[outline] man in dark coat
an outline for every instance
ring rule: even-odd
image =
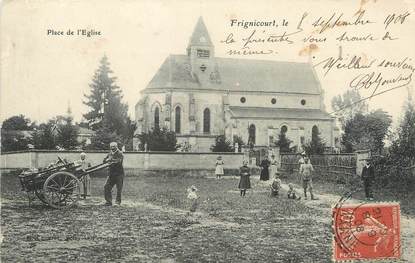
[[[112,189],[116,184],[117,192],[116,201],[116,205],[121,205],[121,194],[123,186],[124,173],[123,164],[123,156],[122,152],[118,148],[116,142],[110,142],[110,151],[108,155],[104,158],[104,162],[110,163],[109,170],[109,175],[105,184],[104,189],[104,194],[106,202],[105,205],[112,206]]]
[[[372,187],[374,180],[375,175],[374,174],[374,168],[372,164],[370,159],[367,159],[366,158],[364,168],[363,166],[361,177],[362,177],[365,193],[366,199],[371,200],[373,200],[373,192]]]
[[[266,181],[269,180],[269,171],[270,161],[269,161],[267,156],[262,160],[260,165],[262,168],[260,176],[260,180]]]

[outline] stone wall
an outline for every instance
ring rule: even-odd
[[[221,155],[225,164],[224,169],[237,169],[241,166],[244,155],[241,153],[188,153],[166,152],[124,152],[124,168],[128,170],[184,170],[188,171],[197,170],[214,170],[216,158]],[[57,160],[57,155],[70,161],[74,161],[79,159],[80,152],[76,151],[21,151],[23,152],[3,153],[0,157],[1,169],[10,169],[33,168],[44,167]],[[87,158],[92,165],[101,163],[107,153],[102,151],[95,151],[93,152],[87,152]]]

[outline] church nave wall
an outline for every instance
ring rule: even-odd
[[[229,96],[229,102],[231,106],[256,107],[281,108],[287,108],[310,109],[320,109],[320,96],[318,95],[287,94],[264,94],[266,93],[260,95],[256,94],[244,93],[231,93]],[[304,100],[306,104],[302,105],[302,100]],[[274,98],[275,100],[275,104],[271,103]],[[245,98],[245,103],[243,99],[241,98]]]

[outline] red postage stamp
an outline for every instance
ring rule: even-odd
[[[400,206],[396,203],[365,203],[363,204],[339,204],[334,207],[332,212],[334,237],[333,242],[333,255],[335,261],[364,259],[395,259],[400,258],[401,253],[400,238]]]

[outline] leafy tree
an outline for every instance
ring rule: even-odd
[[[145,150],[145,145],[147,145],[147,150],[154,151],[176,151],[179,146],[177,145],[177,141],[175,132],[167,130],[166,128],[157,128],[152,130],[147,133],[143,133],[137,136],[141,142],[139,146],[140,150]]]
[[[113,132],[124,140],[122,141],[132,139],[131,128],[132,130],[132,124],[127,114],[128,106],[122,102],[123,95],[121,89],[115,83],[116,77],[109,76],[114,72],[111,71],[108,59],[105,55],[100,61],[100,65],[94,74],[90,88],[90,94],[84,96],[86,100],[84,104],[90,108],[90,111],[83,115],[92,130],[97,131],[101,129],[100,133],[106,131],[110,132],[107,136],[111,137]],[[103,138],[99,136],[95,139]]]
[[[367,112],[368,106],[366,102],[360,100],[362,99],[359,92],[356,90],[347,90],[343,95],[339,95],[332,98],[331,104],[334,111],[336,111],[336,115],[343,127],[344,128],[347,122],[351,119],[357,114],[359,113],[363,114]]]
[[[210,148],[212,152],[234,152],[234,148],[231,143],[231,142],[225,139],[227,138],[223,135],[220,135],[215,138],[215,142]]]
[[[95,134],[91,139],[91,144],[87,146],[88,149],[103,150],[108,150],[109,148],[109,144],[112,142],[117,142],[120,149],[122,145],[122,140],[121,136],[118,135],[107,126],[104,123],[104,127],[101,128],[97,130]]]
[[[28,145],[32,143],[32,139],[27,137],[19,131],[12,131],[2,130],[1,133],[1,148],[3,152],[14,151],[24,150],[28,149]]]
[[[384,140],[388,133],[389,128],[392,122],[391,117],[384,111],[379,109],[368,114],[364,115],[360,113],[356,114],[353,118],[347,121],[344,129],[344,133],[342,139],[342,143],[344,147],[346,152],[352,152],[358,150],[366,149],[370,149],[374,153],[380,154],[382,152],[384,145]]]
[[[290,152],[290,145],[292,142],[292,141],[288,139],[285,132],[280,132],[279,136],[278,134],[278,139],[275,143],[276,146],[278,146],[281,153],[288,152]]]
[[[32,144],[32,140],[31,136],[27,136],[24,132],[25,131],[33,130],[34,124],[30,120],[23,115],[16,115],[18,116],[13,116],[3,121],[1,128],[1,148],[3,152],[12,151],[24,150],[28,149],[28,144]]]
[[[414,164],[413,163],[415,160],[415,107],[413,102],[410,98],[406,103],[404,107],[404,115],[401,121],[396,133],[396,139],[392,143],[390,151],[393,159],[401,166],[407,167]]]
[[[33,125],[35,124],[32,124],[29,118],[27,118],[23,115],[16,115],[18,116],[13,116],[3,121],[2,126],[1,128],[5,130],[21,130],[19,131],[26,130],[33,130]]]
[[[307,155],[319,154],[323,154],[325,149],[325,142],[322,140],[321,135],[317,127],[315,125],[312,130],[312,137],[311,141],[307,142],[303,147],[303,148]]]
[[[65,117],[60,117],[60,124],[58,125],[56,139],[57,144],[61,147],[67,150],[74,149],[80,144],[77,140],[78,132],[79,128],[72,123],[73,119],[71,116],[63,116]]]
[[[367,123],[366,127],[367,127],[369,133],[373,139],[373,145],[371,148],[372,152],[376,153],[380,155],[382,153],[384,146],[384,140],[387,136],[389,132],[389,129],[392,123],[392,118],[387,112],[380,109],[378,109],[367,115]]]
[[[56,128],[57,130],[56,120],[50,120],[46,123],[44,123],[40,124],[33,134],[33,142],[36,150],[37,149],[49,149],[51,150],[56,149],[57,143],[56,145],[56,141],[55,134],[57,133]]]

